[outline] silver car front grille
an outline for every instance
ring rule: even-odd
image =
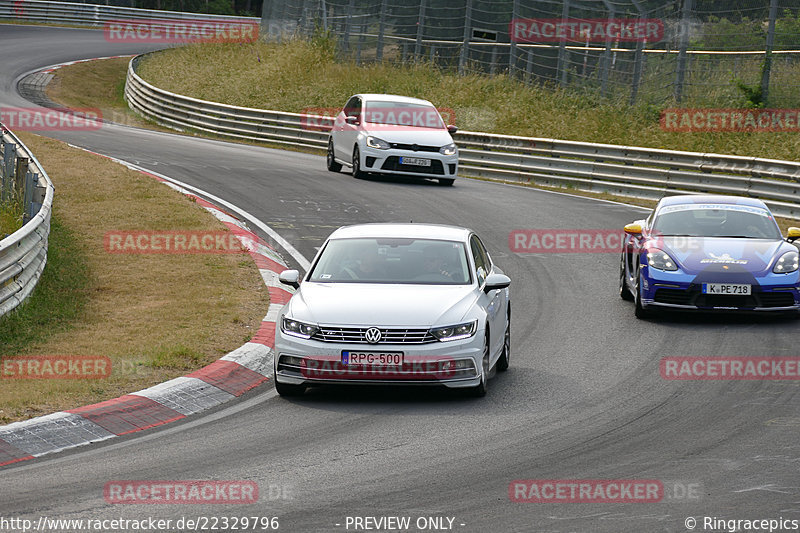
[[[381,340],[374,344],[424,344],[436,342],[436,338],[431,335],[428,329],[379,328],[381,333]],[[365,333],[369,328],[365,327],[361,328],[353,328],[320,326],[320,328],[312,337],[312,339],[323,342],[328,342],[362,344],[370,344],[366,339]]]

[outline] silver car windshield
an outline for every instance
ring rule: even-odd
[[[780,230],[769,212],[761,208],[735,205],[695,206],[688,205],[686,206],[669,206],[661,210],[655,221],[653,228],[653,233],[665,236],[673,235],[703,237],[760,238],[777,239],[781,238]]]
[[[402,103],[386,101],[370,101],[365,104],[364,120],[369,123],[378,124],[444,129],[444,124],[437,110],[433,106],[409,103]]]
[[[464,244],[456,241],[404,238],[354,238],[350,239],[336,239],[329,241],[307,279],[313,282],[338,283],[424,284],[435,285],[464,285],[472,283]]]

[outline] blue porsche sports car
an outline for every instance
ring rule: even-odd
[[[704,195],[682,195],[663,198],[647,219],[637,221],[626,226],[620,268],[620,297],[634,301],[636,318],[645,318],[656,309],[731,310],[763,312],[790,312],[796,314],[800,311],[800,274],[798,270],[798,248],[792,243],[800,237],[800,228],[789,228],[786,240],[767,206],[761,200],[732,196]]]

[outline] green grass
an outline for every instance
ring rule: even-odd
[[[350,62],[337,60],[330,44],[322,40],[317,42],[202,44],[176,48],[151,55],[141,63],[139,73],[146,80],[163,89],[198,98],[241,106],[299,112],[314,108],[340,108],[350,95],[361,92],[391,93],[427,98],[437,106],[455,110],[456,123],[461,129],[516,135],[682,150],[743,155],[793,160],[800,151],[800,137],[796,133],[744,132],[687,133],[662,131],[659,122],[661,109],[675,106],[674,102],[644,103],[631,107],[626,104],[627,92],[606,100],[591,92],[581,93],[525,84],[505,75],[488,76],[475,74],[460,76],[427,63],[409,64],[387,63],[357,66]],[[701,74],[719,86],[713,91],[694,88],[684,106],[744,107],[747,101],[736,87],[734,73],[724,66],[716,71]],[[736,72],[745,78],[756,66],[740,63]],[[641,93],[648,92],[646,82]]]
[[[85,252],[72,232],[60,223],[57,216],[52,215],[47,258],[47,265],[32,295],[13,312],[0,318],[0,353],[5,355],[17,353],[35,341],[39,342],[58,332],[70,329],[75,320],[79,317],[89,297],[88,290],[90,275]]]
[[[4,238],[22,227],[23,215],[23,202],[16,197],[0,205],[0,239]]]

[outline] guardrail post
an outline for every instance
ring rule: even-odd
[[[15,143],[7,142],[4,146],[3,156],[2,189],[2,193],[0,197],[0,201],[3,203],[10,201],[9,191],[12,186],[14,174],[17,150]]]
[[[37,213],[33,209],[33,193],[38,181],[38,174],[30,171],[25,173],[25,183],[23,201],[23,224],[27,223]]]
[[[25,183],[25,177],[28,171],[29,164],[30,160],[26,157],[17,157],[15,168],[14,179],[13,179],[11,188],[13,192],[12,198],[20,198],[23,194]]]

